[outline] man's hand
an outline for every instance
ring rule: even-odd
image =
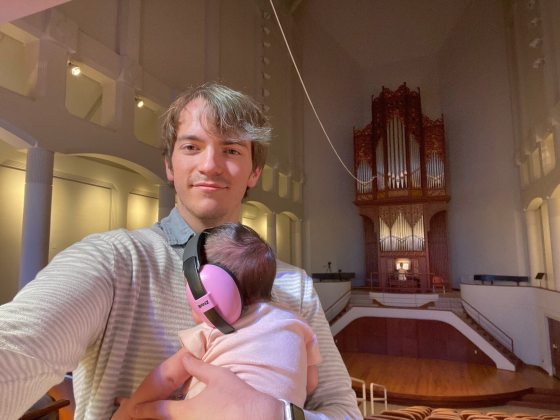
[[[115,400],[116,406],[117,404],[119,408],[116,411],[111,418],[111,420],[132,420],[132,416],[131,418],[127,413],[128,411],[128,404],[129,400],[124,398],[118,398]]]
[[[184,368],[188,373],[206,384],[206,388],[192,399],[177,401],[164,400],[139,404],[132,409],[134,418],[142,418],[176,420],[202,419],[209,420],[237,419],[260,420],[283,420],[283,403],[272,397],[256,390],[247,384],[228,369],[207,364],[187,353],[182,359]],[[184,376],[186,372],[179,372],[178,375]]]

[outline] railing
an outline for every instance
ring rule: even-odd
[[[433,293],[418,293],[414,292],[408,293],[373,292],[372,292],[368,293],[372,298],[374,300],[385,306],[394,307],[413,307],[417,308],[428,304],[432,304],[438,300],[438,295]]]
[[[362,392],[360,397],[356,391],[356,399],[358,407],[362,407],[363,416],[366,417],[367,415],[367,402],[366,383],[365,381],[358,378],[351,377],[352,383],[356,383],[360,384]]]
[[[385,274],[386,278],[383,282],[378,272],[369,272],[369,276],[363,279],[363,285],[357,286],[353,283],[352,288],[361,289],[377,290],[387,292],[403,290],[419,293],[425,293],[433,290],[432,279],[433,273],[415,272],[409,271],[411,272],[403,273],[405,280],[399,280],[399,274],[393,272]],[[451,289],[449,283],[445,282],[442,285]]]
[[[375,414],[374,406],[374,402],[377,401],[383,401],[384,403],[384,410],[387,410],[387,390],[385,386],[378,384],[372,382],[371,384],[370,382],[370,392],[371,414]],[[381,397],[375,397],[374,390],[374,388],[382,392],[383,396]]]
[[[347,307],[350,300],[351,294],[351,290],[349,290],[344,294],[328,308],[324,310],[326,318],[329,322],[333,319],[339,314]]]
[[[461,301],[466,313],[482,328],[491,335],[501,344],[514,354],[514,344],[513,339],[491,321],[487,318],[479,311],[473,306],[463,299]]]
[[[449,298],[441,297],[435,302],[435,306],[429,308],[435,310],[444,310],[449,311],[454,313],[460,317],[464,316],[465,312],[461,299],[457,298]]]
[[[371,382],[369,388],[370,393],[369,396],[371,415],[375,415],[375,407],[374,405],[376,401],[383,402],[384,404],[384,410],[387,410],[387,390],[385,386]],[[352,382],[360,384],[361,390],[361,397],[356,392],[356,398],[357,404],[362,410],[364,418],[367,416],[367,404],[366,383],[364,380],[357,378],[351,377]],[[375,397],[375,393],[374,390],[376,390],[383,395],[380,397]]]

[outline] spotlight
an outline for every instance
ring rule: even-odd
[[[136,105],[138,108],[142,108],[144,105],[144,101],[142,99],[138,98],[136,98],[137,105],[136,103]]]
[[[78,76],[81,74],[81,68],[77,65],[75,65],[71,63],[69,63],[70,69],[70,71],[72,75],[77,77]]]

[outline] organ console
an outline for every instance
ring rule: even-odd
[[[449,199],[447,192],[445,142],[443,118],[433,120],[422,114],[420,92],[410,90],[404,83],[395,92],[383,87],[380,95],[372,97],[372,121],[361,129],[354,129],[354,169],[357,177],[355,203],[364,222],[367,277],[372,279],[372,285],[387,288],[394,284],[396,261],[403,258],[411,261],[405,278],[415,279],[419,289],[431,289],[431,276],[438,276],[449,282],[447,242],[447,203]]]

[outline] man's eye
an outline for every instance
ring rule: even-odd
[[[231,155],[240,155],[240,151],[236,149],[232,148],[229,148],[225,150],[225,153]]]
[[[182,150],[191,151],[193,151],[197,149],[195,145],[191,144],[183,144],[181,147]]]

